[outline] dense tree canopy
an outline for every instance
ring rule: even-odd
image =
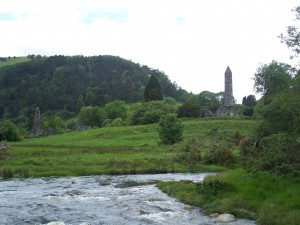
[[[115,56],[95,56],[91,57],[77,56],[70,57],[58,55],[49,57],[35,56],[30,55],[30,60],[26,62],[16,64],[11,66],[1,67],[0,72],[0,118],[16,118],[20,116],[27,116],[34,115],[34,111],[36,107],[40,108],[41,112],[65,110],[77,114],[82,106],[103,106],[107,103],[118,99],[127,103],[138,102],[141,98],[141,91],[146,85],[149,79],[149,75],[155,76],[159,82],[165,95],[179,100],[180,89],[176,84],[171,82],[163,72],[149,68]],[[22,115],[18,114],[22,111]]]
[[[271,98],[281,91],[286,89],[290,87],[291,86],[292,76],[293,70],[291,66],[287,64],[281,63],[274,61],[273,61],[269,64],[264,64],[259,67],[256,72],[254,76],[254,83],[255,81],[254,87],[257,93],[258,93],[262,94],[265,101],[267,102],[271,100]]]

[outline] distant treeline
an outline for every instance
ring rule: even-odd
[[[154,75],[160,83],[165,97],[170,97],[175,99],[186,98],[189,94],[174,83],[161,71],[114,56],[94,56],[90,57],[78,56],[65,56],[59,55],[48,57],[29,55],[30,61],[0,68],[0,118],[13,118],[22,115],[27,116],[32,115],[36,107],[39,107],[42,112],[62,110],[73,113],[78,113],[81,107],[90,105],[95,106],[102,106],[111,101],[118,99],[130,103],[137,102],[143,100],[144,89],[149,79],[150,75]]]

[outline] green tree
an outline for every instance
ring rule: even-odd
[[[152,101],[148,102],[145,102],[141,104],[134,104],[131,108],[128,114],[128,123],[132,125],[143,124],[148,124],[157,123],[163,115],[170,113],[176,113],[177,109],[176,105],[166,103],[165,101]]]
[[[202,91],[198,96],[198,101],[201,106],[205,106],[208,107],[217,105],[218,106],[222,104],[224,100],[224,94],[223,92],[215,93],[208,91]]]
[[[248,95],[246,98],[246,95],[243,99],[242,104],[244,107],[243,111],[243,115],[248,116],[252,116],[254,111],[254,107],[256,104],[256,97],[253,95]]]
[[[89,106],[85,107],[82,107],[79,113],[78,118],[79,122],[83,123],[82,124],[94,127],[102,127],[103,123],[106,118],[106,114],[104,109],[98,106]]]
[[[281,39],[282,43],[284,43],[290,48],[291,48],[294,53],[294,55],[290,57],[292,58],[294,57],[298,57],[300,52],[300,30],[295,26],[288,26],[287,29],[287,33],[286,35],[282,34],[279,36]],[[296,21],[299,22],[300,20],[300,6],[299,6],[292,10],[293,11],[296,13]]]
[[[257,70],[255,74],[253,79],[255,83],[254,84],[254,88],[256,92],[262,94],[264,99],[265,103],[269,103],[271,100],[273,96],[274,96],[281,91],[286,89],[290,87],[291,86],[292,76],[293,70],[291,66],[287,64],[281,63],[274,61],[268,65],[266,64],[261,65]]]
[[[9,120],[5,120],[0,123],[0,141],[5,141],[3,140],[10,141],[19,141],[21,140],[21,136],[18,128],[14,123]]]
[[[270,134],[281,133],[287,133],[291,135],[295,135],[300,134],[300,78],[298,75],[293,81],[292,87],[284,90],[279,94],[278,94],[273,98],[271,103],[263,106],[265,107],[260,108],[260,115],[262,116],[263,120],[259,128],[259,136],[265,136]]]
[[[144,99],[146,102],[159,100],[163,100],[163,94],[162,89],[157,79],[154,75],[151,75],[151,76],[145,88],[144,95]]]
[[[184,103],[179,107],[178,112],[178,117],[183,118],[181,117],[195,118],[199,118],[201,114],[201,108],[200,104],[196,102],[189,101]]]
[[[127,115],[127,109],[126,105],[124,101],[116,100],[117,101],[110,102],[105,105],[105,109],[107,116],[107,118],[113,120],[117,118],[126,119]]]
[[[167,114],[163,116],[162,116],[159,122],[159,136],[162,144],[171,144],[171,145],[179,142],[183,140],[183,126],[181,122],[177,119],[176,114]]]

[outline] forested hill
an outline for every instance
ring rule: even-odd
[[[0,68],[0,115],[9,118],[30,113],[38,106],[42,112],[53,110],[64,110],[77,113],[82,106],[93,105],[103,106],[108,102],[116,99],[123,100],[128,103],[135,102],[142,100],[144,89],[150,75],[155,75],[158,79],[163,89],[164,95],[178,99],[179,95],[186,92],[170,81],[168,77],[162,72],[115,56],[95,56],[91,57],[77,56],[57,56],[45,57],[29,55],[30,61],[21,63]]]

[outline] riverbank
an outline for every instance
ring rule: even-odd
[[[13,156],[11,160],[0,160],[0,176],[4,179],[34,177],[56,177],[111,174],[136,174],[188,172],[198,172],[202,171],[219,172],[226,171],[211,178],[207,178],[204,185],[198,185],[188,182],[173,182],[163,183],[158,185],[162,190],[188,204],[206,209],[207,214],[216,212],[225,213],[231,213],[238,217],[254,219],[265,225],[278,225],[283,224],[296,225],[300,221],[299,190],[299,183],[278,177],[274,175],[248,173],[242,169],[227,169],[241,167],[239,155],[239,141],[243,138],[250,136],[256,122],[249,119],[242,119],[221,118],[217,119],[196,119],[183,121],[185,142],[171,146],[158,145],[158,124],[141,126],[113,127],[95,129],[79,132],[74,132],[46,137],[26,139],[19,142],[9,143],[13,148],[12,152]],[[223,159],[223,154],[213,154],[215,149],[222,153],[225,149],[229,157]],[[211,158],[205,158],[209,153]],[[226,145],[226,149],[220,148]],[[215,165],[214,161],[220,164]]]
[[[300,186],[299,182],[285,179],[274,175],[266,174],[257,174],[249,173],[243,169],[236,169],[223,172],[213,176],[207,177],[202,184],[189,183],[184,181],[180,182],[165,182],[157,185],[160,189],[169,195],[178,199],[183,203],[203,208],[207,215],[214,213],[230,213],[238,217],[256,220],[258,224],[267,225],[285,225],[283,224],[295,225],[299,224],[300,218],[300,193],[299,195]]]

